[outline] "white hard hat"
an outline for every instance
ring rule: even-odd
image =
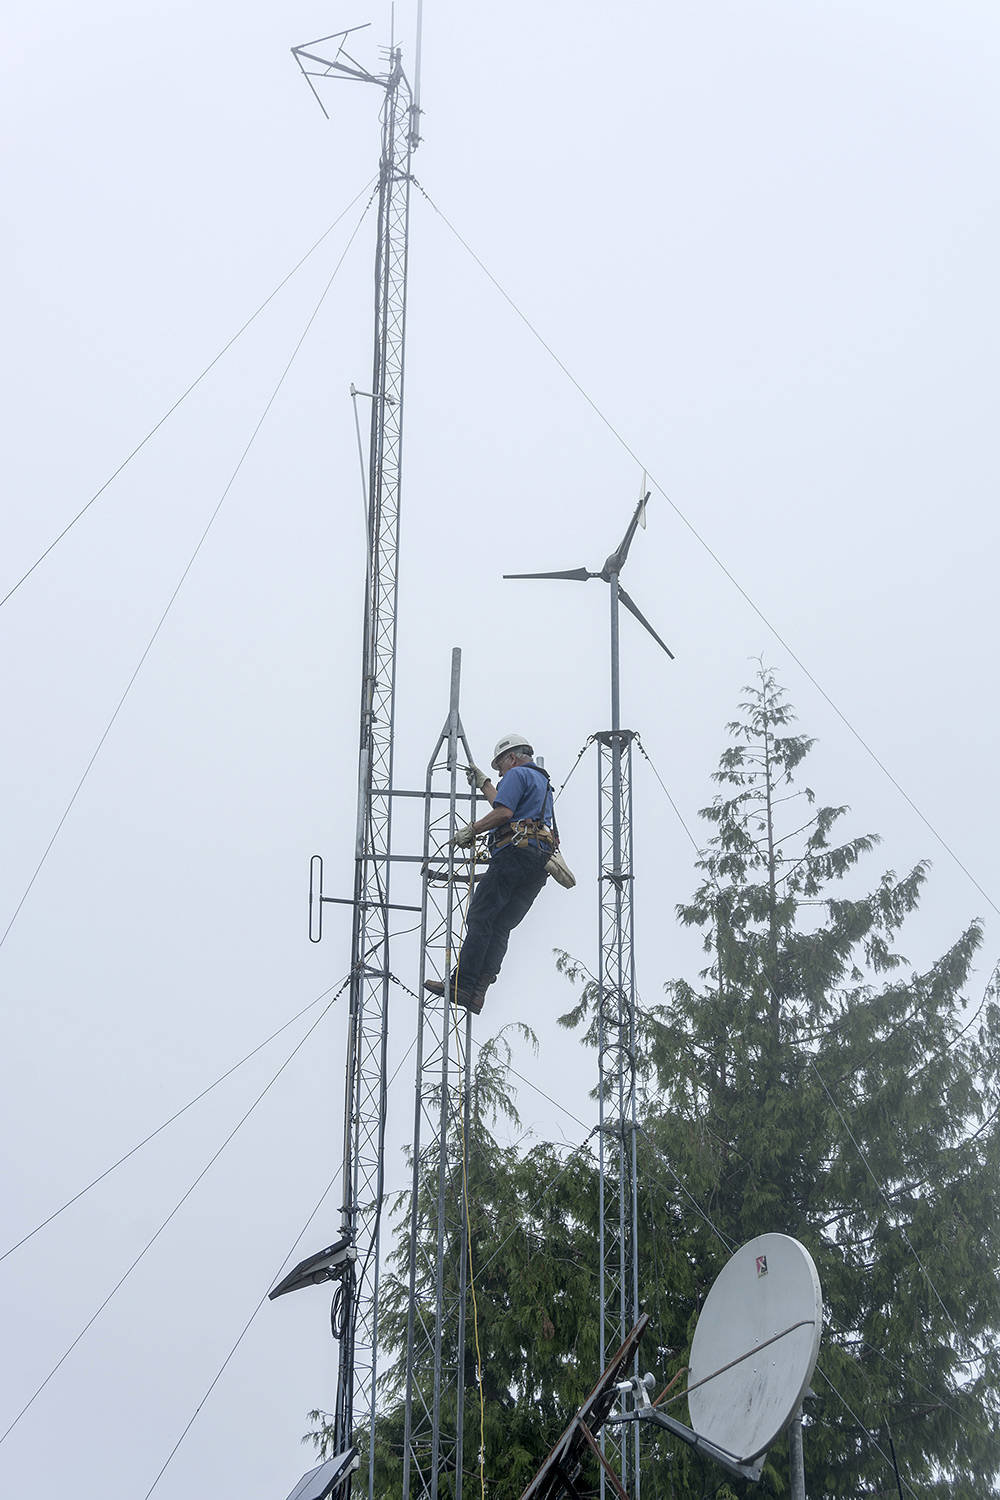
[[[491,763],[492,769],[498,769],[498,761],[505,754],[512,751],[523,753],[529,756],[533,755],[533,749],[524,734],[512,733],[504,736],[497,742]]]

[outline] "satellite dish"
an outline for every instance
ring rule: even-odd
[[[745,1464],[765,1453],[795,1414],[808,1388],[818,1355],[822,1328],[822,1294],[817,1272],[810,1254],[797,1240],[783,1234],[769,1233],[749,1241],[735,1253],[714,1282],[697,1324],[691,1348],[688,1382],[688,1407],[694,1432],[716,1448]]]

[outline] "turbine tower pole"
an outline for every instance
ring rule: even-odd
[[[600,1364],[604,1366],[638,1320],[638,1271],[635,1234],[637,1218],[635,1054],[635,998],[632,851],[632,779],[631,746],[634,731],[622,729],[620,708],[619,582],[617,570],[610,577],[611,639],[611,730],[595,735],[598,748],[599,848],[599,986],[598,990],[599,1222]],[[623,1489],[635,1500],[640,1500],[638,1424],[601,1431],[605,1453],[620,1474]],[[601,1494],[605,1495],[605,1473],[601,1471]]]
[[[504,577],[582,581],[598,578],[610,584],[610,653],[611,729],[593,735],[598,747],[599,895],[599,980],[597,991],[599,1138],[599,1235],[600,1359],[603,1367],[638,1321],[637,1212],[635,1050],[636,1046],[632,844],[632,743],[636,732],[621,727],[619,605],[633,614],[670,657],[672,653],[620,584],[620,576],[638,525],[644,525],[648,493],[642,495],[619,547],[607,559],[600,573],[584,568]],[[639,1500],[640,1488],[638,1423],[602,1429],[601,1448],[632,1500]],[[602,1467],[600,1479],[602,1500],[606,1492],[607,1477]]]

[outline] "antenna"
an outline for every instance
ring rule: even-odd
[[[337,1242],[294,1269],[276,1294],[332,1279],[337,1282],[332,1326],[339,1345],[337,1389],[332,1426],[332,1450],[343,1456],[353,1452],[357,1433],[368,1436],[368,1496],[374,1487],[376,1386],[378,1355],[380,1240],[384,1179],[386,1069],[390,974],[389,944],[391,847],[403,390],[411,163],[414,146],[410,91],[397,46],[389,48],[387,72],[374,74],[352,55],[353,37],[363,27],[354,27],[291,49],[327,119],[315,80],[339,78],[377,85],[383,92],[375,270],[374,344],[366,506],[367,540],[360,706],[357,819],[352,906],[352,932],[344,1116],[341,1225]],[[310,938],[321,938],[323,905],[336,899],[324,895],[322,861],[313,858],[310,883]],[[349,1500],[353,1463],[337,1469],[322,1496],[335,1490],[340,1500]]]
[[[599,1154],[600,1354],[601,1362],[639,1320],[636,1226],[638,1215],[636,1160],[635,995],[632,847],[632,783],[631,744],[636,731],[621,729],[619,601],[629,610],[672,660],[672,653],[620,584],[620,576],[639,525],[644,526],[649,497],[644,478],[640,498],[620,543],[597,573],[584,567],[550,572],[508,575],[504,578],[582,581],[599,578],[610,585],[610,645],[611,729],[593,735],[598,747],[599,866],[599,947],[598,1044]],[[618,1440],[621,1449],[612,1453],[624,1490],[640,1500],[639,1431],[636,1426],[630,1443],[624,1433],[614,1433],[610,1446],[601,1436],[602,1456]],[[602,1461],[601,1495],[604,1500],[608,1476]]]
[[[667,1430],[735,1475],[752,1481],[758,1479],[769,1447],[797,1418],[817,1360],[822,1330],[822,1293],[815,1265],[805,1246],[789,1236],[770,1232],[746,1243],[732,1256],[714,1283],[700,1315],[692,1342],[686,1392],[692,1428],[668,1416],[651,1403],[641,1383],[632,1381],[637,1410],[615,1420],[620,1423],[645,1421]]]

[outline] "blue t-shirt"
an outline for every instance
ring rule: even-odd
[[[513,821],[532,819],[551,827],[553,815],[553,800],[551,788],[547,777],[539,768],[530,764],[514,766],[503,775],[497,787],[496,803],[511,810]]]

